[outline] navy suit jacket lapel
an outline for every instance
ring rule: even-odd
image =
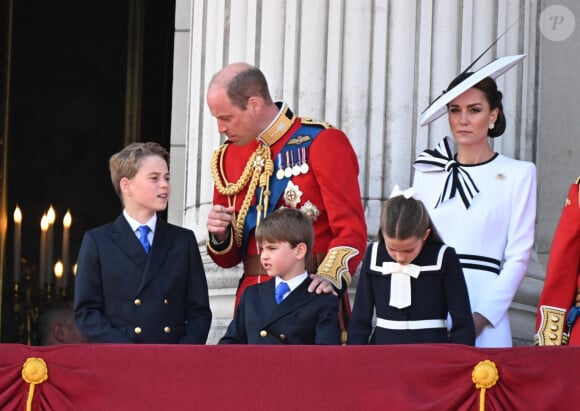
[[[168,248],[174,246],[173,239],[169,238],[169,227],[167,223],[158,218],[156,224],[153,243],[149,255],[144,271],[143,280],[140,287],[140,290],[144,288],[152,279],[155,273],[160,272],[160,267],[164,262],[168,254]]]
[[[147,256],[135,233],[132,230],[129,224],[122,214],[114,221],[111,232],[111,235],[113,239],[118,245],[121,250],[132,260],[141,271],[145,270],[147,262]]]
[[[308,292],[308,287],[311,282],[311,278],[307,278],[279,304],[276,304],[274,295],[275,281],[269,281],[269,283],[273,283],[270,288],[270,300],[275,308],[271,312],[271,316],[267,317],[264,326],[266,326],[282,317],[287,315],[310,301],[310,299],[314,298],[314,294]]]
[[[277,308],[277,304],[275,300],[275,279],[272,279],[263,284],[263,286],[259,287],[259,294],[262,306],[264,310],[263,312],[273,312]]]

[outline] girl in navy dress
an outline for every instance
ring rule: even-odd
[[[368,246],[362,265],[348,333],[348,344],[460,343],[474,346],[475,332],[465,280],[459,261],[454,249],[444,244],[438,234],[423,203],[413,197],[413,188],[403,191],[396,186],[390,198],[382,205],[378,240]],[[373,333],[373,315],[376,311],[376,326]]]

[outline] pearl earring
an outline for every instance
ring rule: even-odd
[[[488,127],[491,131],[494,127],[494,123],[492,122],[490,122]]]

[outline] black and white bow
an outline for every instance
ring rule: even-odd
[[[435,172],[444,171],[448,173],[444,185],[443,189],[435,206],[436,208],[445,201],[455,197],[458,193],[467,210],[470,207],[472,199],[480,192],[475,183],[469,174],[454,158],[453,143],[450,137],[446,137],[432,150],[424,150],[413,163],[415,168],[422,172]]]

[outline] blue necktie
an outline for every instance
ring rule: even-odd
[[[286,282],[282,282],[276,287],[275,291],[275,295],[276,303],[279,304],[283,299],[284,294],[285,294],[291,290]]]
[[[140,233],[139,240],[145,250],[145,251],[148,255],[151,246],[148,239],[148,234],[150,230],[149,226],[145,225],[143,225],[138,227]]]

